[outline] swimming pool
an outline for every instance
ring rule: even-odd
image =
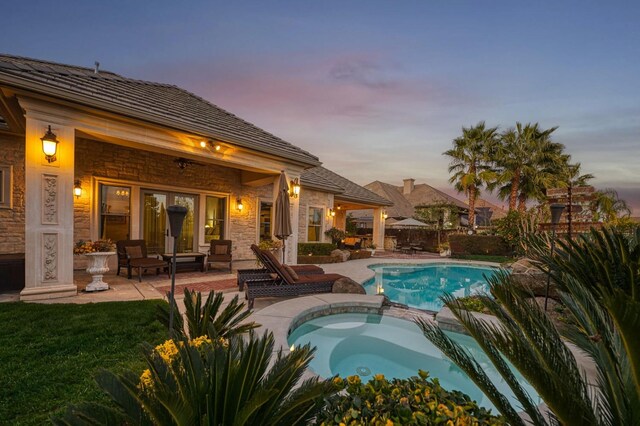
[[[438,312],[442,308],[443,304],[439,298],[445,293],[450,293],[457,297],[469,296],[478,293],[487,292],[488,286],[483,275],[489,276],[496,272],[498,268],[470,264],[434,263],[419,265],[394,265],[382,264],[368,266],[375,271],[375,276],[363,284],[367,294],[378,294],[383,293],[392,301],[404,304],[414,308]]]
[[[379,372],[390,378],[406,378],[418,375],[418,368],[429,372],[431,378],[437,377],[444,388],[448,390],[459,390],[467,394],[480,405],[486,408],[495,408],[463,371],[445,357],[438,348],[425,338],[420,329],[415,323],[385,315],[353,313],[329,315],[313,319],[302,324],[291,333],[288,340],[289,345],[303,345],[308,343],[318,348],[310,365],[316,374],[328,378],[337,374],[343,377],[359,374],[365,382]],[[456,333],[447,333],[452,339],[466,348],[480,364],[499,390],[506,396],[514,406],[519,406],[509,387],[502,379],[482,350],[471,337]],[[540,402],[534,390],[518,373],[514,372],[518,380],[531,396],[534,402]]]

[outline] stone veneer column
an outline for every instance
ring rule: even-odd
[[[383,208],[377,208],[373,210],[373,224],[372,237],[373,241],[376,246],[376,250],[384,250],[385,223],[383,216]]]
[[[34,300],[77,295],[77,288],[73,281],[73,259],[74,201],[73,196],[75,131],[73,127],[35,118],[27,113],[26,123],[25,168],[25,287],[20,294],[21,300]],[[57,160],[51,163],[46,161],[42,148],[41,138],[46,132],[49,124],[59,140],[57,151]]]
[[[336,215],[333,221],[333,226],[341,230],[346,231],[346,223],[347,211],[344,209],[337,210],[336,208]]]

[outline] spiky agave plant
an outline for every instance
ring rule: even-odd
[[[332,382],[313,378],[299,382],[315,351],[308,345],[285,354],[280,349],[273,360],[274,340],[272,333],[266,333],[260,337],[252,331],[246,339],[241,336],[195,344],[187,339],[176,340],[172,350],[161,353],[147,347],[148,370],[141,376],[131,370],[121,374],[102,372],[98,378],[99,384],[111,397],[117,408],[111,408],[94,404],[85,404],[69,408],[64,418],[53,420],[56,425],[126,424],[131,425],[294,425],[307,424],[317,413],[323,404],[323,397],[336,391]]]
[[[201,293],[184,289],[185,316],[187,321],[187,335],[193,338],[206,335],[213,339],[220,337],[228,338],[234,335],[242,334],[260,326],[256,323],[247,321],[251,312],[245,309],[245,304],[239,301],[236,295],[223,309],[224,292],[210,292],[203,305]],[[178,336],[185,337],[185,330],[182,316],[178,315],[174,318],[173,334]],[[168,327],[169,323],[169,307],[159,306],[157,316],[159,321]],[[174,312],[179,312],[174,298]]]
[[[635,232],[635,238],[629,238],[613,230],[607,229],[601,232],[594,231],[571,242],[561,242],[558,257],[553,259],[544,253],[544,237],[531,236],[533,252],[543,264],[541,268],[551,274],[560,289],[561,299],[576,320],[577,327],[558,330],[530,295],[516,286],[505,271],[488,279],[493,297],[483,296],[483,302],[498,320],[499,324],[489,324],[472,316],[451,296],[445,296],[444,301],[464,327],[483,349],[513,391],[521,406],[536,426],[555,422],[565,425],[609,425],[636,424],[640,418],[640,388],[637,374],[640,369],[640,339],[637,332],[640,328],[639,278],[640,246],[640,229]],[[497,390],[472,357],[431,322],[419,321],[419,325],[427,337],[468,374],[512,425],[525,424],[516,411]],[[530,383],[548,406],[548,416],[542,414],[514,378],[503,358],[507,359]],[[561,337],[573,343],[593,360],[598,374],[594,386],[589,384],[575,357]]]

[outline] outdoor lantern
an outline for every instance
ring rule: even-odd
[[[207,142],[203,140],[204,141],[200,141],[200,144],[201,148],[205,148],[207,146]]]
[[[186,207],[178,205],[172,205],[167,207],[166,211],[168,216],[169,222],[170,234],[173,238],[173,253],[171,265],[171,279],[170,298],[169,302],[170,306],[169,327],[169,336],[170,338],[173,331],[174,314],[175,286],[176,261],[178,240],[181,233],[185,217],[188,211]]]
[[[551,204],[550,208],[551,210],[551,221],[553,225],[557,225],[560,221],[561,215],[565,208],[565,204]]]
[[[388,215],[386,211],[383,211],[383,212],[382,216],[385,221],[388,217]]]
[[[239,197],[236,202],[236,207],[239,212],[242,212],[243,208],[244,208],[242,200]]]
[[[336,212],[335,210],[330,208],[329,210],[329,214],[331,217],[335,217],[336,216]]]
[[[42,148],[45,155],[46,160],[50,163],[56,161],[57,146],[59,142],[56,136],[52,131],[50,124],[46,133],[41,139],[42,143]]]
[[[80,180],[75,180],[74,185],[74,194],[78,199],[82,194],[82,189]]]
[[[298,178],[296,178],[290,181],[291,189],[290,196],[297,199],[300,193],[300,186]]]

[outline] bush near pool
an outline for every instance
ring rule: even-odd
[[[513,256],[513,249],[501,236],[487,235],[467,235],[458,234],[448,236],[452,255],[460,254],[473,255],[485,255],[508,256]]]
[[[358,375],[350,376],[345,379],[338,377],[333,379],[334,383],[346,391],[329,398],[326,406],[316,421],[323,426],[359,424],[391,426],[392,425],[420,425],[431,424],[454,425],[505,425],[503,417],[491,415],[490,411],[479,406],[466,395],[458,391],[447,391],[440,386],[438,379],[428,379],[428,373],[420,370],[418,375],[408,379],[387,379],[381,374],[377,374],[367,383],[363,383]]]

